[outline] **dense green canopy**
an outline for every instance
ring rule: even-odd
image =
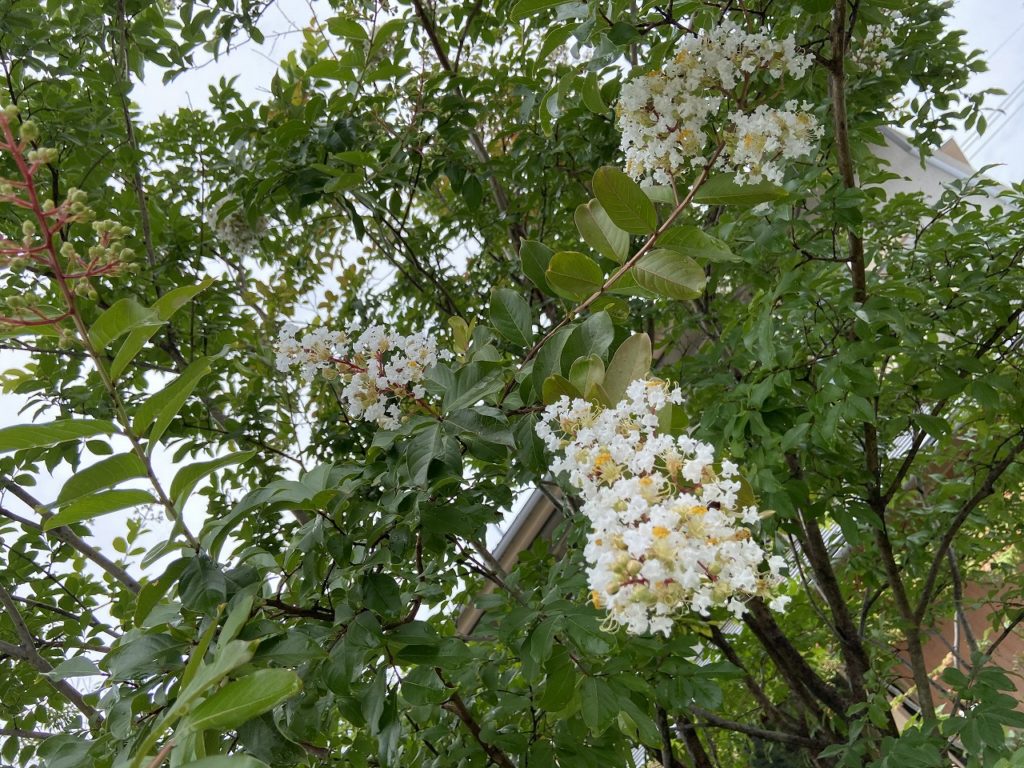
[[[982,98],[966,82],[985,65],[946,22],[950,3],[933,0],[512,1],[330,0],[254,103],[227,77],[212,91],[210,109],[182,109],[147,124],[131,103],[144,73],[170,79],[252,37],[271,3],[254,0],[0,0],[0,60],[5,111],[0,118],[0,345],[21,352],[2,385],[28,402],[16,425],[0,430],[0,760],[11,765],[248,768],[259,766],[632,766],[638,750],[666,767],[871,766],[1022,765],[1012,668],[1000,651],[1020,620],[1024,410],[1021,191],[970,175],[939,190],[895,194],[877,150],[896,127],[926,156],[957,125],[982,126]],[[662,458],[646,471],[627,469],[628,457],[552,452],[536,433],[546,406],[562,400],[609,415],[636,379],[657,377],[681,396],[643,430],[713,445],[717,462],[688,482]],[[671,507],[728,475],[729,460],[742,478],[735,506],[761,513],[729,530],[756,553],[757,586],[740,587],[715,565],[666,554],[652,538],[714,549],[723,541],[699,532],[734,504],[687,502],[668,524],[628,519],[611,545],[588,536],[597,511],[622,518],[639,495],[603,507],[587,484],[674,477],[657,498]],[[606,601],[628,597],[645,612],[692,587],[650,576],[654,554],[596,566],[590,548],[621,547],[641,528],[668,568],[686,568],[716,600],[703,613],[677,601],[668,634],[629,631]],[[391,345],[320,356],[311,380],[277,366],[279,331],[292,320],[321,340],[381,326]],[[489,552],[497,527],[536,486],[558,507],[561,522],[506,570]],[[713,67],[715,39],[763,39],[764,61],[727,71]],[[957,630],[938,669],[927,652],[952,620]],[[486,610],[470,636],[458,633],[455,620],[472,603]],[[594,574],[609,566],[624,580],[605,591]],[[576,480],[558,469],[563,458],[592,468]],[[983,602],[990,630],[966,619]]]

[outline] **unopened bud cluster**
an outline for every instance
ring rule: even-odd
[[[676,172],[706,164],[711,147],[720,140],[725,146],[715,166],[735,173],[740,183],[755,183],[764,179],[781,183],[784,171],[782,161],[808,155],[822,131],[815,118],[791,100],[780,109],[758,104],[750,90],[753,78],[776,82],[787,76],[802,77],[814,59],[797,51],[793,36],[777,41],[762,32],[750,33],[729,23],[681,39],[675,57],[661,70],[640,75],[623,86],[617,109],[622,149],[625,154],[627,173],[648,183],[669,184]]]
[[[330,331],[324,328],[313,329],[300,336],[298,326],[286,326],[280,333],[277,348],[277,367],[286,372],[294,365],[300,365],[303,379],[310,382],[318,371],[327,379],[340,379],[342,385],[341,398],[351,417],[373,422],[386,429],[396,429],[402,422],[402,402],[421,402],[426,394],[422,381],[431,368],[449,355],[438,351],[435,339],[425,333],[402,335],[379,325],[371,325],[360,332],[351,327],[345,332]]]
[[[738,617],[746,611],[745,602],[752,595],[768,596],[781,584],[785,558],[768,555],[754,539],[752,528],[762,516],[754,506],[740,504],[738,467],[727,459],[716,464],[713,446],[684,436],[674,437],[659,431],[659,411],[682,400],[681,391],[657,379],[633,381],[620,404],[608,409],[582,399],[563,398],[546,408],[536,432],[557,457],[551,471],[565,474],[583,499],[582,511],[592,525],[584,552],[593,602],[608,612],[610,626],[622,625],[632,634],[658,632],[669,635],[676,617],[690,613],[705,614],[714,608],[726,608]],[[782,610],[790,598],[778,597],[770,602],[773,609]]]

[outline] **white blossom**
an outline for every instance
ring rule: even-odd
[[[216,238],[231,252],[237,254],[250,254],[257,248],[267,230],[267,218],[261,215],[251,222],[242,209],[238,208],[222,215],[221,211],[226,203],[234,199],[231,194],[220,200],[207,214],[207,219],[214,231]]]
[[[402,419],[401,401],[406,400],[422,401],[427,392],[421,383],[432,367],[447,356],[443,351],[439,352],[435,339],[426,333],[399,334],[379,325],[371,325],[362,331],[350,324],[346,332],[330,331],[324,328],[313,328],[299,338],[300,327],[287,324],[281,331],[277,345],[277,367],[284,372],[299,364],[304,381],[311,381],[317,372],[341,381],[341,398],[351,417],[376,423],[387,430],[399,427]]]
[[[881,76],[887,66],[890,52],[896,44],[891,35],[898,27],[903,17],[896,11],[893,15],[893,24],[887,25],[868,25],[864,36],[858,43],[851,47],[850,58],[859,67],[877,76]]]
[[[740,617],[745,611],[745,600],[753,595],[769,595],[783,580],[784,558],[768,555],[753,539],[751,525],[760,519],[755,507],[739,503],[738,465],[726,459],[716,468],[714,447],[684,435],[676,437],[659,432],[657,414],[665,406],[682,402],[682,391],[656,379],[631,382],[624,399],[613,408],[603,408],[578,398],[564,397],[546,408],[536,433],[556,456],[551,471],[565,474],[582,497],[582,511],[592,524],[584,550],[593,602],[608,612],[610,625],[624,625],[629,633],[670,632],[675,617],[690,612],[703,614],[719,606]],[[776,598],[771,604],[781,611],[787,599]]]
[[[714,136],[725,140],[727,148],[715,164],[738,174],[740,182],[781,181],[782,170],[777,161],[806,155],[821,131],[815,118],[805,111],[797,111],[793,102],[778,110],[761,104],[750,113],[735,109],[721,115],[729,106],[743,102],[749,79],[756,74],[772,79],[803,76],[813,61],[812,56],[798,52],[792,35],[778,42],[763,32],[751,33],[729,23],[681,39],[675,57],[660,70],[641,75],[623,85],[617,109],[627,172],[646,183],[670,184],[674,174],[688,167],[706,164]]]

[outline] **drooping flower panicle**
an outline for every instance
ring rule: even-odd
[[[807,155],[822,132],[815,118],[793,100],[780,109],[756,103],[748,92],[749,80],[757,74],[770,80],[803,76],[814,59],[797,51],[793,36],[778,41],[761,32],[751,33],[731,24],[724,24],[681,39],[675,57],[660,70],[641,75],[623,85],[617,109],[622,149],[625,154],[627,172],[646,183],[669,184],[675,173],[707,163],[709,149],[717,139],[726,143],[716,162],[717,167],[734,172],[739,182],[755,183],[764,179],[778,183],[782,181],[784,168],[780,161]]]
[[[341,398],[351,417],[376,423],[383,428],[394,429],[401,425],[402,400],[422,402],[426,394],[422,382],[429,370],[447,354],[438,350],[435,339],[425,333],[404,335],[393,332],[380,325],[371,325],[357,334],[355,328],[349,328],[348,332],[331,331],[325,328],[314,328],[300,337],[298,326],[289,325],[282,328],[277,347],[277,367],[284,372],[299,363],[304,380],[311,381],[318,370],[327,378],[339,378],[343,384]]]
[[[675,617],[691,612],[701,614],[722,606],[738,617],[745,612],[745,600],[754,595],[768,596],[781,582],[785,558],[768,555],[754,539],[752,527],[761,517],[755,506],[741,504],[738,467],[726,459],[716,465],[714,450],[709,444],[660,432],[658,413],[669,404],[681,402],[681,392],[660,380],[634,380],[620,404],[606,409],[584,400],[564,397],[547,408],[536,430],[549,449],[557,454],[551,471],[568,475],[569,482],[580,491],[583,512],[592,525],[584,552],[593,602],[606,610],[612,623],[625,626],[630,633],[660,632],[669,635]],[[775,610],[782,610],[789,598],[777,597],[771,603]]]

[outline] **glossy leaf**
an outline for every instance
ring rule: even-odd
[[[76,499],[45,521],[43,525],[44,530],[51,530],[58,527],[92,519],[99,516],[123,509],[156,502],[155,498],[147,491],[136,489],[122,489],[105,491]]]
[[[57,503],[62,504],[84,495],[116,485],[126,480],[146,476],[146,467],[133,451],[109,457],[76,472],[64,485],[58,495]]]
[[[263,669],[251,673],[226,685],[207,698],[193,709],[188,719],[189,730],[200,731],[210,729],[221,731],[233,729],[271,709],[299,692],[302,686],[299,677],[294,671],[286,669]]]
[[[683,300],[699,298],[707,281],[703,268],[691,258],[673,250],[663,249],[656,249],[643,256],[631,270],[634,277],[640,286],[664,297]]]
[[[732,174],[718,174],[709,178],[700,188],[694,196],[694,202],[710,205],[728,205],[751,206],[762,203],[780,200],[788,196],[787,190],[770,182],[764,181],[753,184],[738,184]]]
[[[657,244],[659,248],[672,250],[695,260],[713,263],[738,261],[738,257],[731,251],[725,242],[704,232],[700,228],[689,226],[681,226],[671,228],[658,237]]]
[[[526,347],[530,345],[533,337],[532,324],[532,315],[529,304],[518,294],[510,289],[501,288],[493,291],[491,295],[490,316],[491,324],[497,332],[509,341],[521,347]]]
[[[84,419],[63,419],[54,422],[13,426],[0,429],[0,453],[31,448],[45,447],[73,440],[101,435],[110,435],[116,432],[115,426],[107,421]]]
[[[577,207],[574,218],[578,230],[585,241],[601,255],[618,263],[623,263],[629,251],[629,235],[612,222],[598,200],[593,200]]]
[[[604,281],[604,274],[599,265],[584,254],[573,251],[564,251],[553,254],[546,273],[546,280],[556,294],[570,300],[581,301],[600,289]]]
[[[626,232],[634,234],[652,234],[658,226],[657,214],[654,205],[638,184],[623,172],[611,166],[604,166],[595,173],[593,180],[594,193],[612,222]]]
[[[613,404],[618,402],[622,399],[629,384],[635,380],[646,377],[650,369],[652,361],[652,347],[650,339],[646,334],[635,334],[623,342],[616,351],[607,367],[602,387]]]
[[[117,301],[100,315],[89,329],[90,342],[98,350],[102,350],[113,341],[124,334],[137,329],[143,332],[153,332],[165,323],[155,310],[141,306],[135,299],[125,298]]]

